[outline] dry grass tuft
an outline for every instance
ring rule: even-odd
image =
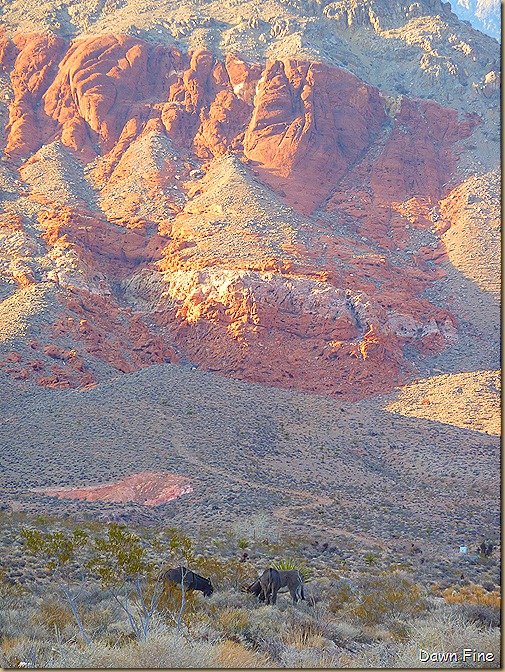
[[[383,642],[373,647],[369,653],[361,656],[359,662],[363,667],[420,668],[419,649],[429,652],[461,652],[465,648],[494,653],[494,663],[484,665],[472,662],[471,667],[500,667],[500,633],[498,629],[481,628],[474,623],[470,623],[452,610],[446,608],[429,615],[428,618],[415,620],[410,624],[408,637],[406,641],[397,643]],[[459,667],[463,666],[461,662],[457,664],[440,662],[432,663],[423,663],[423,667]]]
[[[228,607],[219,612],[217,616],[217,621],[218,627],[222,628],[227,633],[231,634],[238,633],[246,629],[248,621],[248,613],[245,608]]]
[[[230,640],[226,640],[217,645],[215,652],[217,663],[220,667],[229,668],[260,668],[269,667],[267,658],[254,651],[249,650],[241,644]]]
[[[481,585],[475,584],[471,584],[467,586],[461,586],[449,587],[442,592],[442,596],[446,602],[450,603],[473,604],[478,604],[501,608],[501,593],[499,590],[487,591]]]
[[[99,668],[108,667],[128,669],[129,668],[177,668],[200,667],[214,667],[217,661],[214,652],[214,647],[209,643],[192,641],[174,630],[161,625],[153,629],[146,642],[133,642],[121,647],[97,647],[91,657],[90,666]]]
[[[283,652],[281,658],[282,667],[293,668],[304,668],[315,669],[322,668],[324,669],[342,667],[339,653],[317,648],[312,648],[300,650],[293,646],[287,646]]]
[[[75,622],[70,608],[66,605],[55,599],[49,599],[47,602],[45,601],[41,604],[38,612],[34,616],[34,622],[45,626],[49,628],[57,627],[59,630],[63,630],[66,626]]]

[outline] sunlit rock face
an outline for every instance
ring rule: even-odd
[[[0,241],[7,254],[0,273],[7,289],[2,308],[8,334],[11,317],[19,309],[38,325],[25,340],[0,353],[0,367],[19,382],[59,388],[92,386],[105,378],[157,363],[184,363],[244,380],[353,399],[393,389],[412,373],[413,359],[442,351],[458,341],[458,322],[444,303],[431,301],[429,289],[444,279],[447,258],[443,237],[452,225],[450,208],[438,206],[458,182],[458,156],[485,121],[476,113],[463,114],[436,102],[403,95],[391,97],[341,66],[298,58],[271,58],[258,64],[232,53],[222,58],[205,49],[191,51],[122,34],[81,37],[69,43],[56,35],[33,33],[1,37],[0,64],[11,85],[4,128],[4,158],[0,174],[8,196],[0,215]],[[350,2],[347,14],[357,20],[361,14]],[[395,29],[373,24],[375,32]],[[18,210],[7,204],[20,198]]]

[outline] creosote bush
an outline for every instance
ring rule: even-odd
[[[337,613],[341,611],[349,602],[353,597],[354,593],[353,584],[348,580],[342,579],[336,581],[331,592],[331,596],[329,606],[330,611]]]
[[[400,572],[382,572],[378,575],[364,578],[359,589],[352,596],[349,606],[349,612],[367,625],[371,625],[383,622],[387,618],[399,615],[416,615],[427,608],[426,601],[423,597],[420,588],[416,585],[404,574]]]

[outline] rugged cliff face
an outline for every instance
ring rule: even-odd
[[[207,49],[186,50],[124,34],[105,34],[69,40],[47,33],[5,35],[0,40],[3,97],[8,105],[3,135],[4,158],[0,168],[3,196],[0,231],[4,254],[1,264],[0,362],[3,372],[26,384],[77,387],[157,362],[181,362],[250,381],[355,399],[390,389],[406,380],[423,358],[453,346],[458,340],[458,318],[433,293],[446,276],[448,259],[443,237],[459,215],[446,198],[463,180],[457,156],[467,157],[487,121],[484,114],[459,112],[432,100],[386,93],[343,68],[324,62],[285,57],[253,62],[230,52],[224,58]],[[335,3],[332,20],[355,22],[359,6]],[[375,22],[372,4],[367,15],[375,32],[395,29]]]

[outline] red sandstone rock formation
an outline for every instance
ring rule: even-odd
[[[443,107],[431,101],[411,101],[403,98],[399,111],[395,118],[392,132],[383,150],[371,168],[370,185],[376,197],[390,202],[395,201],[402,202],[414,196],[422,196],[437,199],[442,196],[442,187],[455,168],[454,143],[469,136],[478,121],[477,117],[468,115],[463,122],[458,121],[458,112]]]
[[[161,250],[168,240],[156,233],[149,235],[145,224],[132,228],[125,228],[98,218],[94,215],[86,212],[77,212],[65,207],[61,207],[53,210],[44,211],[39,217],[39,223],[44,230],[42,238],[52,245],[57,244],[67,246],[71,244],[79,246],[85,254],[91,252],[92,258],[96,260],[96,255],[103,258],[101,265],[110,266],[109,273],[116,277],[121,277],[121,273],[132,268],[139,263],[152,260],[160,256]],[[123,263],[118,265],[118,261]]]
[[[310,63],[288,60],[268,62],[259,85],[254,110],[244,140],[245,155],[256,162],[264,169],[262,176],[274,186],[284,190],[292,202],[297,201],[300,210],[310,212],[327,196],[333,186],[373,141],[385,119],[384,103],[378,91],[362,82],[349,72],[318,63]]]
[[[137,502],[149,506],[158,506],[173,500],[185,494],[190,494],[193,490],[190,484],[190,479],[186,477],[167,473],[152,473],[146,472],[126,477],[118,482],[76,489],[67,488],[63,489],[45,490],[44,494],[62,499],[77,499],[89,501],[122,502]]]
[[[54,78],[57,64],[63,52],[64,46],[64,39],[51,35],[29,34],[15,36],[11,44],[6,43],[0,53],[2,66],[6,70],[15,53],[16,57],[11,74],[11,81],[14,97],[9,109],[9,123],[7,127],[8,139],[5,153],[13,157],[25,156],[39,148],[45,135],[45,117],[38,112],[41,100]]]
[[[79,151],[92,151],[92,147],[97,141],[105,151],[109,151],[117,142],[126,123],[132,119],[145,123],[150,117],[151,106],[145,101],[154,97],[162,100],[168,89],[170,72],[181,67],[181,52],[160,47],[151,47],[127,35],[114,36],[103,36],[74,41],[60,64],[58,75],[44,97],[46,114],[57,122],[62,129],[62,142]]]
[[[457,338],[454,317],[421,297],[430,284],[444,276],[445,247],[436,243],[411,250],[412,258],[394,256],[412,247],[411,230],[424,229],[440,235],[449,225],[438,214],[438,202],[457,164],[456,143],[470,135],[479,120],[471,115],[460,121],[456,112],[429,101],[402,99],[396,113],[378,90],[344,70],[327,65],[287,59],[252,65],[231,54],[223,63],[207,50],[185,55],[177,49],[123,35],[82,38],[66,46],[60,38],[44,35],[17,36],[12,39],[0,35],[0,67],[10,74],[14,94],[6,134],[6,153],[24,181],[25,194],[37,205],[36,242],[24,245],[29,263],[12,265],[11,276],[23,288],[43,280],[54,283],[62,306],[39,344],[12,361],[4,358],[0,365],[18,380],[63,388],[94,383],[93,357],[124,373],[152,363],[179,362],[177,352],[204,368],[253,381],[354,398],[390,389],[404,378],[410,366],[402,349],[407,344],[426,354],[447,346]],[[58,205],[50,189],[40,192],[30,184],[32,164],[45,160],[36,150],[58,139],[84,164],[94,159],[89,196],[76,197],[73,207]],[[17,251],[25,223],[18,215],[0,214],[0,232]],[[136,162],[144,142],[154,139],[149,171]],[[145,194],[141,196],[127,186],[130,171],[140,173]],[[212,171],[231,153],[242,170]],[[140,200],[155,203],[162,216],[141,215]],[[246,218],[244,194],[257,188]],[[38,245],[43,264],[32,261]],[[339,234],[328,222],[324,210],[339,227]]]

